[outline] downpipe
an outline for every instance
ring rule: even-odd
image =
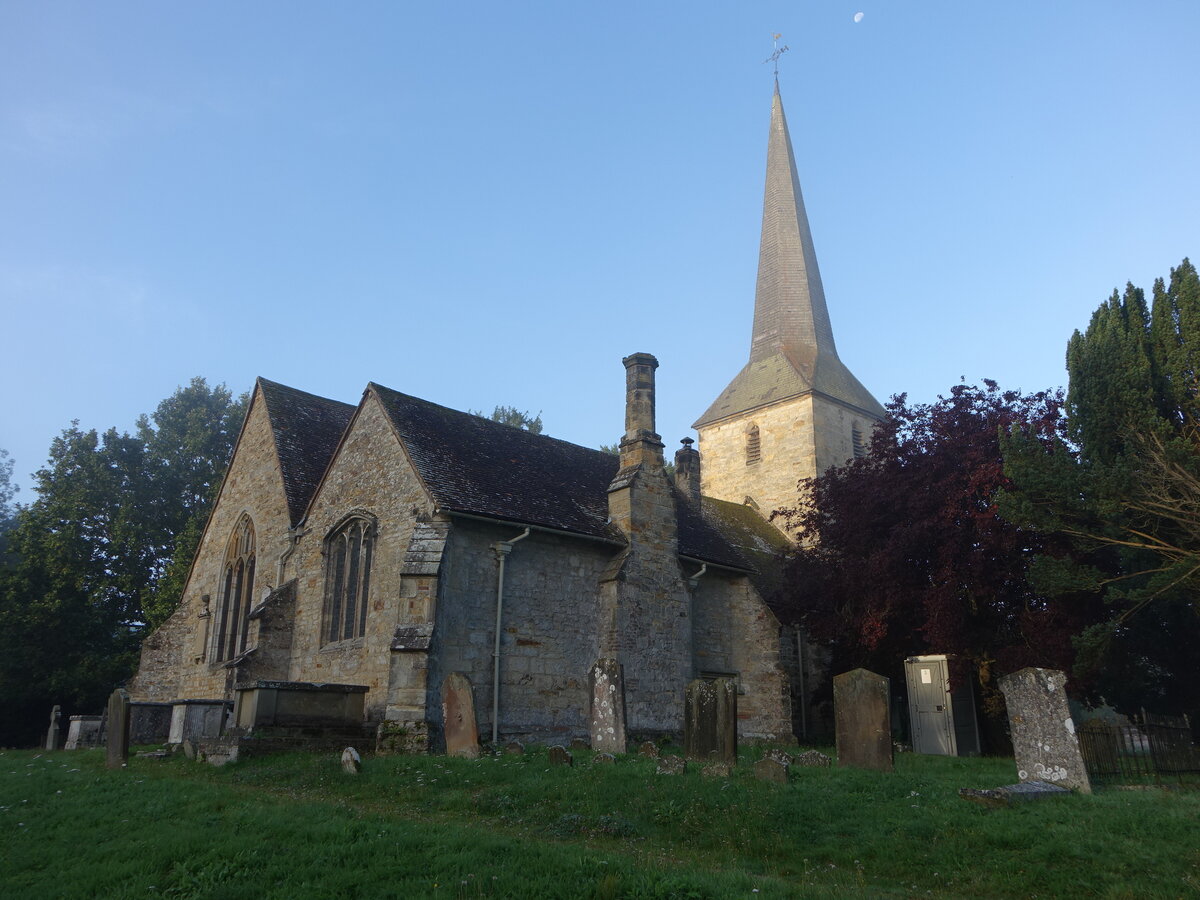
[[[527,526],[522,534],[510,540],[495,543],[492,548],[498,554],[499,566],[496,605],[495,632],[493,660],[492,743],[494,749],[498,739],[498,723],[500,686],[501,632],[504,595],[506,560],[514,544],[528,537],[532,531]]]

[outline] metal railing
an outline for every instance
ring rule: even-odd
[[[1122,725],[1098,719],[1083,723],[1077,731],[1081,751],[1090,781],[1100,784],[1162,784],[1166,781],[1188,783],[1200,781],[1200,753],[1193,744],[1190,724],[1186,716],[1167,716],[1152,714],[1142,710],[1140,718],[1135,718],[1133,724]]]

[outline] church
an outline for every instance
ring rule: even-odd
[[[674,454],[671,477],[655,422],[655,357],[643,352],[624,358],[625,426],[618,456],[520,430],[370,383],[355,406],[259,378],[177,611],[143,643],[140,668],[128,688],[133,700],[172,703],[229,701],[253,684],[343,686],[361,695],[364,724],[385,724],[420,737],[418,747],[441,747],[441,683],[453,672],[467,676],[481,733],[504,739],[563,741],[588,735],[589,669],[602,657],[623,665],[628,730],[639,736],[681,732],[685,686],[694,679],[725,677],[737,681],[739,735],[748,739],[789,740],[809,703],[804,642],[771,608],[787,537],[768,520],[772,510],[795,502],[797,482],[861,454],[884,410],[838,358],[777,82],[771,116],[759,266],[749,361],[697,421],[698,450],[688,438]]]

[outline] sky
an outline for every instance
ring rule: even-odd
[[[772,84],[772,34],[782,34],[779,79],[840,357],[876,397],[931,401],[964,378],[1029,391],[1065,385],[1064,345],[1116,287],[1145,286],[1200,250],[1200,68],[1194,64],[1200,5],[1193,0],[1015,0],[999,3],[928,0],[493,2],[0,2],[0,447],[10,451],[25,503],[54,436],[70,425],[125,430],[196,374],[242,393],[260,376],[354,404],[369,381],[462,410],[511,405],[543,416],[546,433],[592,447],[615,442],[623,430],[624,356],[645,351],[658,356],[658,428],[670,452],[748,359]]]

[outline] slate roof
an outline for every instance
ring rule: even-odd
[[[704,516],[720,532],[724,539],[753,565],[751,579],[759,593],[770,606],[782,585],[782,569],[779,558],[793,547],[781,532],[749,506],[703,496],[702,507]]]
[[[372,383],[367,390],[375,393],[404,444],[418,473],[443,510],[545,527],[624,543],[623,535],[608,522],[607,490],[619,468],[618,456],[542,435],[538,435],[445,407]],[[679,554],[748,572],[753,566],[704,515],[676,494]]]
[[[292,526],[300,521],[313,494],[355,411],[355,406],[301,391],[260,377],[256,381],[261,390],[272,429]]]

